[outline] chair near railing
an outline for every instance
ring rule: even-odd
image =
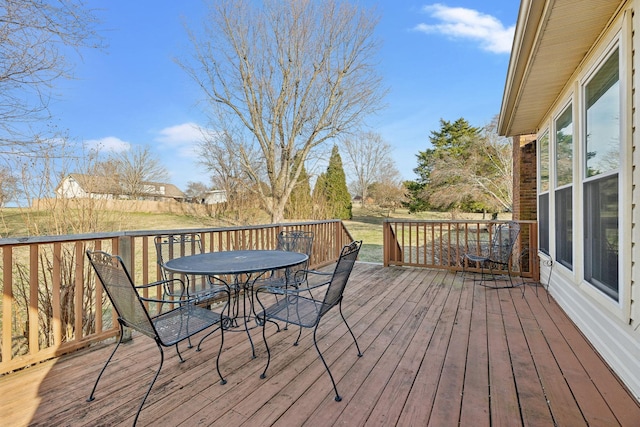
[[[272,249],[276,247],[276,235],[283,230],[301,230],[313,232],[315,237],[309,268],[317,268],[330,264],[338,259],[342,247],[353,239],[340,220],[298,223],[270,224],[256,226],[170,230],[151,230],[57,236],[44,236],[0,239],[0,286],[2,293],[0,300],[0,375],[115,337],[118,333],[117,319],[100,285],[96,286],[95,275],[90,270],[84,254],[87,249],[102,250],[121,257],[127,269],[136,283],[148,283],[162,279],[162,273],[156,261],[154,237],[162,234],[185,235],[200,233],[204,251],[222,251],[230,249]],[[146,298],[162,295],[162,287],[144,289],[142,296]]]
[[[511,271],[512,258],[514,254],[513,250],[520,232],[520,225],[514,221],[510,221],[506,223],[500,223],[494,226],[490,231],[489,240],[481,245],[479,250],[472,248],[464,254],[463,267],[463,278],[465,272],[473,265],[481,267],[481,279],[474,278],[473,282],[484,286],[496,288],[507,287],[514,287]],[[507,271],[508,284],[498,284],[498,280],[503,277],[494,273],[497,271],[504,271],[505,267]]]
[[[464,263],[464,254],[470,252],[470,248],[482,241],[488,239],[490,227],[501,222],[491,221],[471,221],[461,220],[451,221],[387,219],[383,225],[384,257],[384,265],[409,266],[443,269],[454,271],[462,271]],[[535,221],[517,221],[523,230],[515,244],[517,248],[512,252],[517,254],[526,249],[533,254],[537,253],[536,240],[537,230]],[[523,258],[512,256],[508,265],[511,271],[518,275],[535,278],[537,273],[532,257]],[[475,272],[480,272],[479,268],[472,266],[466,271]]]

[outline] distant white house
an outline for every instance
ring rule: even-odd
[[[227,202],[227,197],[226,190],[211,190],[206,193],[203,203],[206,204],[216,204],[223,203]]]
[[[107,177],[73,173],[66,176],[61,182],[56,189],[56,197],[61,198],[81,198],[104,199],[125,199],[129,197],[124,194],[123,186],[116,177]],[[144,182],[142,186],[143,189],[141,197],[145,200],[166,201],[174,200],[179,201],[183,201],[185,197],[183,192],[174,185],[166,183]]]

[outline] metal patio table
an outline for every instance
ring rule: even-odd
[[[255,349],[250,333],[249,322],[255,318],[255,306],[253,296],[253,286],[256,280],[268,272],[298,265],[308,260],[308,255],[302,253],[277,250],[234,250],[230,251],[209,252],[172,259],[165,263],[165,268],[175,273],[179,273],[188,275],[219,276],[233,276],[237,290],[234,296],[234,302],[228,303],[239,305],[240,290],[244,291],[242,300],[243,306],[242,321],[250,343],[253,357],[255,357]],[[238,309],[235,313],[235,326],[237,326]]]

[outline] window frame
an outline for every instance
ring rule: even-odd
[[[537,139],[537,196],[538,230],[538,250],[549,257],[550,254],[550,201],[551,175],[551,142],[551,132],[547,126],[539,135]],[[543,176],[543,164],[544,160],[542,155],[543,149],[542,140],[546,140],[546,176]]]
[[[575,222],[573,216],[575,203],[573,185],[575,178],[575,148],[577,141],[576,135],[575,120],[576,109],[572,97],[563,106],[553,120],[553,139],[550,144],[553,148],[552,152],[554,161],[552,170],[553,194],[553,221],[555,238],[554,243],[555,260],[573,272],[574,254],[574,244],[575,234],[573,228]],[[562,161],[559,142],[559,130],[571,127],[570,139],[569,174],[569,179],[560,182],[562,168],[558,165]],[[560,129],[561,120],[566,120],[568,115],[568,124]]]
[[[624,127],[626,111],[624,107],[624,91],[623,70],[625,66],[620,38],[616,37],[580,82],[580,94],[582,101],[580,108],[582,137],[579,142],[580,158],[580,184],[582,196],[582,215],[581,219],[582,227],[582,280],[590,287],[616,304],[620,305],[623,300],[624,282],[620,273],[623,267],[622,260],[618,254],[616,261],[617,271],[615,289],[608,284],[602,282],[598,277],[594,277],[593,272],[605,269],[603,264],[593,265],[594,260],[604,263],[604,245],[596,246],[597,235],[603,234],[602,212],[593,212],[594,206],[588,205],[592,199],[600,203],[601,197],[594,197],[590,192],[592,188],[606,182],[614,177],[617,177],[617,205],[616,230],[618,238],[615,252],[620,253],[622,230],[621,220],[623,216],[622,208],[623,191],[622,187],[623,175],[623,163]],[[616,51],[618,56],[617,101],[617,128],[618,135],[617,166],[596,174],[588,174],[588,149],[593,147],[588,146],[589,127],[588,110],[596,104],[587,105],[587,87],[605,67]],[[589,223],[595,218],[599,218],[597,223]],[[602,100],[602,95],[597,100]]]

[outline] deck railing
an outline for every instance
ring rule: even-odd
[[[383,256],[384,265],[427,267],[459,271],[463,270],[464,253],[478,253],[491,239],[494,226],[500,221],[467,221],[405,220],[387,219],[383,225],[384,249]],[[539,274],[537,260],[537,223],[533,221],[518,221],[521,228],[510,262],[512,274],[537,279]],[[466,264],[466,270],[475,272],[479,271],[479,266]]]
[[[320,267],[336,260],[343,245],[353,239],[340,220],[326,221],[220,228],[138,231],[77,235],[0,239],[1,256],[0,260],[2,297],[0,301],[0,375],[54,357],[67,353],[117,335],[117,322],[100,285],[96,286],[95,275],[90,270],[85,254],[85,249],[104,250],[122,257],[136,283],[148,283],[161,279],[153,239],[158,234],[200,234],[205,252],[238,249],[273,249],[276,245],[276,236],[282,230],[300,229],[314,232],[315,238],[310,263],[311,267]],[[159,288],[150,292],[162,292]]]

